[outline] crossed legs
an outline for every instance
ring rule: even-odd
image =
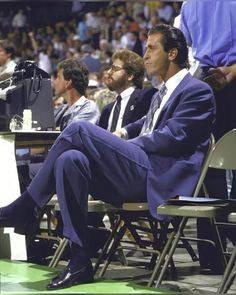
[[[148,158],[144,151],[135,145],[117,137],[106,131],[92,124],[83,121],[70,124],[62,133],[58,138],[52,147],[42,167],[27,189],[28,194],[39,207],[43,207],[55,192],[57,193],[61,211],[64,226],[63,233],[72,243],[77,251],[70,261],[69,266],[60,276],[53,279],[49,285],[49,289],[62,288],[83,281],[90,281],[91,272],[89,267],[84,262],[83,266],[79,261],[86,261],[84,246],[86,228],[87,210],[87,197],[89,193],[115,205],[120,205],[124,202],[128,202],[146,201],[146,181],[148,170],[150,167]],[[11,208],[10,204],[7,209]]]

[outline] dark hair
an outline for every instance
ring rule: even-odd
[[[174,48],[178,49],[178,54],[175,61],[181,68],[189,68],[188,53],[188,49],[186,40],[182,31],[177,28],[164,24],[160,24],[150,29],[149,34],[150,35],[159,33],[162,34],[162,42],[161,42],[165,51],[167,52]]]
[[[85,95],[85,91],[88,86],[88,70],[85,64],[80,61],[76,59],[68,59],[61,61],[58,65],[58,69],[63,69],[63,75],[65,80],[71,80],[74,87],[81,95]]]
[[[3,39],[5,40],[0,40],[0,47],[4,49],[6,52],[6,53],[11,55],[11,58],[13,58],[15,53],[15,49],[12,43],[11,43],[7,40]]]
[[[123,62],[124,66],[123,67],[127,74],[129,75],[133,75],[133,84],[138,88],[142,88],[143,85],[144,75],[145,70],[143,60],[139,55],[132,51],[127,49],[118,49],[112,56],[112,60],[119,59]]]

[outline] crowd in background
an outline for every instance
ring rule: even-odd
[[[156,24],[161,22],[172,24],[175,16],[179,13],[181,2],[121,2],[117,1],[105,2],[91,2],[85,3],[78,1],[66,2],[45,2],[45,4],[33,4],[21,2],[1,5],[0,20],[0,39],[7,39],[13,43],[16,49],[15,56],[16,62],[23,60],[37,60],[39,67],[51,74],[53,74],[59,61],[66,58],[82,58],[88,67],[90,72],[99,72],[102,66],[110,63],[111,56],[114,51],[119,48],[129,48],[143,56],[147,35],[147,31]]]

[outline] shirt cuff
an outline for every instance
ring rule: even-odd
[[[127,130],[125,128],[121,128],[122,136],[121,138],[126,139],[128,139],[129,138]]]

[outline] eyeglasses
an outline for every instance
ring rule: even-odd
[[[115,65],[111,65],[110,69],[109,70],[113,72],[119,71],[125,68],[122,67],[116,66]]]

